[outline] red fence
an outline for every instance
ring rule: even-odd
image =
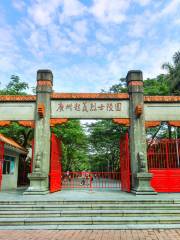
[[[62,177],[62,188],[67,189],[71,189],[75,188],[82,189],[87,188],[91,189],[96,188],[111,188],[111,189],[115,188],[120,188],[120,173],[118,172],[86,172],[82,171],[84,172],[63,172]]]
[[[3,168],[4,154],[4,143],[0,141],[0,190],[1,190],[2,176],[3,172]]]
[[[148,150],[148,168],[151,169],[156,169],[179,168],[180,166],[180,158],[179,160],[180,152],[180,139],[164,139],[150,146]]]
[[[158,142],[151,145],[148,150],[147,154],[148,160],[148,164],[149,172],[153,173],[153,176],[151,182],[151,186],[158,192],[180,192],[180,139],[163,139]]]

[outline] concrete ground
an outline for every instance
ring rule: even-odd
[[[123,192],[118,189],[117,190],[107,189],[91,189],[93,190],[88,189],[78,190],[79,189],[69,190],[65,190],[65,189],[61,191],[53,193],[50,193],[46,195],[23,195],[24,188],[21,188],[16,191],[11,191],[7,192],[3,191],[0,192],[0,201],[28,201],[32,200],[51,201],[57,200],[62,201],[69,201],[90,200],[142,200],[169,200],[180,201],[180,193],[160,193],[156,195],[141,195],[137,196],[131,193],[129,193]]]
[[[100,230],[102,231],[96,230],[64,230],[60,231],[48,230],[28,230],[24,231],[20,230],[0,230],[0,240],[56,240],[179,240],[180,238],[180,230],[173,230]]]

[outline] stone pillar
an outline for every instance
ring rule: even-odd
[[[131,166],[132,177],[131,186],[131,191],[136,194],[157,194],[150,185],[150,181],[152,177],[152,173],[148,173],[147,162],[146,136],[145,131],[144,103],[143,84],[143,80],[142,71],[129,71],[126,78],[128,87],[129,97],[129,105],[130,127],[130,144]]]
[[[49,192],[49,179],[50,157],[50,140],[51,136],[50,125],[51,103],[51,97],[53,81],[53,76],[51,70],[38,70],[37,75],[37,80],[36,97],[37,95],[36,103],[35,122],[35,126],[34,141],[35,139],[34,151],[33,172],[29,176],[30,182],[30,187],[26,190],[25,194],[45,194]]]

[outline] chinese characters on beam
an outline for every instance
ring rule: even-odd
[[[95,112],[99,111],[108,112],[117,111],[115,112],[121,111],[121,105],[120,101],[119,103],[115,102],[117,103],[108,102],[103,104],[102,103],[92,102],[85,102],[85,101],[81,103],[77,102],[73,103],[66,103],[60,102],[56,111],[59,112],[69,111],[86,112]]]

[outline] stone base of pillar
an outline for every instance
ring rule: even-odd
[[[131,192],[137,195],[155,195],[157,194],[151,186],[150,183],[151,177],[152,179],[152,174],[150,173],[143,172],[141,173],[137,173],[135,176],[136,180],[136,184],[137,183],[135,188],[132,188]]]
[[[49,193],[48,184],[48,178],[47,174],[37,173],[32,173],[34,174],[29,174],[28,177],[30,180],[30,185],[27,190],[22,194],[26,195],[44,195],[48,193]]]

